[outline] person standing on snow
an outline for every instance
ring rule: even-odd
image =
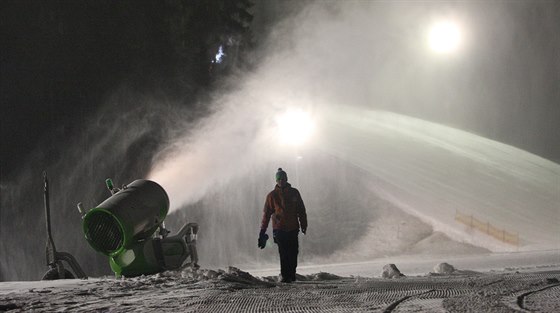
[[[266,233],[270,219],[272,218],[273,237],[275,242],[278,246],[280,258],[282,282],[290,283],[296,280],[297,255],[299,250],[298,235],[300,228],[303,234],[306,234],[307,228],[307,219],[305,207],[299,191],[291,186],[287,181],[287,173],[279,168],[276,174],[276,184],[275,189],[268,194],[265,201],[264,209],[258,243],[258,247],[262,249],[265,247],[268,236]]]

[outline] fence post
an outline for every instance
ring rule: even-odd
[[[519,233],[508,233],[505,228],[500,230],[500,229],[494,226],[488,221],[485,223],[482,221],[475,218],[473,214],[467,215],[462,213],[456,209],[455,217],[456,221],[457,221],[472,228],[477,229],[482,232],[486,232],[490,236],[505,243],[514,244],[519,248]],[[486,227],[484,228],[483,224],[486,224]],[[501,236],[499,235],[501,231]]]

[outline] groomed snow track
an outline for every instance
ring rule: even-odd
[[[558,281],[560,271],[534,274],[506,274],[498,275],[488,274],[472,276],[456,275],[448,276],[412,277],[391,280],[355,278],[331,281],[301,282],[289,285],[282,284],[277,288],[255,289],[245,289],[229,294],[218,293],[208,298],[199,306],[192,311],[199,312],[357,312],[486,312],[493,311],[500,312],[523,311],[556,312],[560,311],[560,285]]]
[[[280,312],[284,313],[299,312],[530,312],[560,312],[560,271],[530,273],[474,273],[439,276],[407,277],[396,279],[366,278],[344,278],[332,280],[302,281],[291,284],[282,284],[254,278],[249,275],[242,276],[225,273],[216,278],[199,280],[189,277],[168,274],[120,280],[109,279],[78,281],[72,285],[61,285],[0,293],[0,310],[29,311],[89,311],[134,312],[138,311],[197,312]]]

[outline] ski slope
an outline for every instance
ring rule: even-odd
[[[560,249],[560,165],[519,149],[460,130],[389,112],[367,111],[345,107],[328,109],[323,112],[317,138],[317,146],[326,153],[333,155],[365,170],[377,178],[378,184],[376,192],[407,211],[432,224],[435,230],[441,231],[455,239],[486,247],[494,251],[515,250]],[[455,221],[455,215],[457,211],[474,216],[506,231],[519,234],[520,246],[507,245],[487,235],[482,235]]]

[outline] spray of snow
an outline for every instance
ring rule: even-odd
[[[156,157],[150,179],[160,182],[170,195],[173,211],[200,201],[236,179],[264,171],[263,167],[278,161],[269,171],[301,154],[297,147],[284,146],[275,127],[278,116],[287,110],[300,110],[309,113],[318,125],[313,138],[304,144],[305,148],[334,156],[369,173],[373,179],[384,182],[377,186],[376,192],[402,209],[421,218],[436,230],[443,232],[455,239],[481,245],[493,250],[514,250],[492,240],[482,241],[457,227],[453,219],[456,209],[479,213],[496,223],[501,222],[523,234],[533,247],[557,247],[558,200],[559,165],[512,147],[449,127],[387,111],[449,119],[460,124],[476,123],[471,112],[474,103],[485,103],[502,99],[487,93],[474,95],[464,82],[466,61],[459,61],[467,52],[443,60],[430,53],[423,41],[425,28],[441,8],[434,4],[419,5],[353,2],[344,3],[313,3],[299,14],[280,23],[272,33],[255,70],[237,79],[237,88],[228,94],[215,97],[215,113],[201,121]],[[475,12],[465,4],[464,24],[468,25],[469,15]],[[237,210],[260,211],[243,203]],[[310,188],[306,196],[312,198],[322,197]],[[496,29],[506,25],[509,20],[503,19]],[[501,40],[508,42],[510,37],[504,35]],[[498,10],[486,14],[499,14]]]

